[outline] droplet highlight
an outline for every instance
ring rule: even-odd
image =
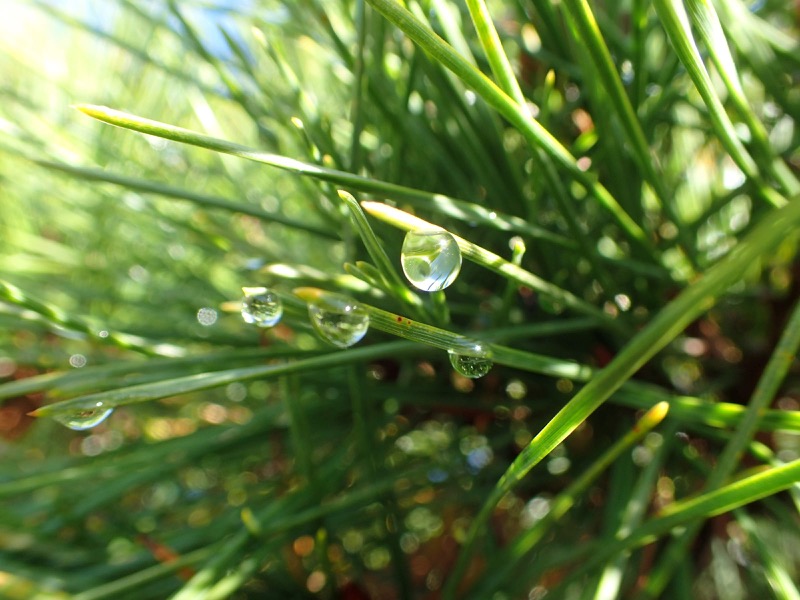
[[[476,345],[468,349],[448,350],[450,362],[455,371],[464,376],[471,379],[476,379],[484,376],[492,369],[493,363],[490,358],[491,354],[480,345]]]
[[[401,251],[401,265],[406,278],[418,289],[431,292],[445,289],[455,281],[461,269],[462,257],[457,242],[451,234],[443,230],[429,230],[427,231],[410,231],[406,234]]]
[[[63,414],[55,415],[52,417],[60,423],[73,430],[80,431],[90,429],[105,421],[112,413],[114,409],[105,407],[99,401],[97,406],[80,409]]]
[[[255,325],[259,327],[267,328],[275,326],[281,319],[283,312],[283,306],[281,301],[277,294],[265,287],[246,287],[242,288],[244,295],[241,312],[243,320],[247,323]]]
[[[311,322],[315,330],[323,339],[340,348],[346,348],[353,345],[362,339],[368,331],[369,325],[369,316],[366,310],[354,300],[346,296],[333,293],[324,293],[308,305],[308,309]]]

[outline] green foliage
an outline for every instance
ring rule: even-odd
[[[584,1],[368,0],[237,3],[115,1],[97,13],[44,0],[13,2],[0,32],[0,193],[0,457],[0,595],[4,598],[513,598],[800,597],[800,395],[795,355],[800,344],[797,255],[800,209],[797,17],[780,1],[749,7],[738,0],[631,0],[594,6]],[[447,290],[420,291],[404,279],[400,255],[405,232],[448,231],[465,262]],[[270,288],[284,304],[282,321],[261,329],[240,317],[242,288]],[[357,345],[341,350],[319,338],[319,320],[359,328],[368,315],[371,328]],[[360,305],[329,303],[343,293]]]

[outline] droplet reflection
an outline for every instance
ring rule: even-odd
[[[113,411],[113,408],[105,408],[102,403],[98,401],[97,406],[72,411],[64,414],[54,415],[54,419],[60,423],[71,429],[79,431],[90,429],[97,426],[108,418]]]
[[[310,319],[313,327],[323,339],[340,348],[346,348],[360,341],[368,331],[369,325],[369,316],[366,310],[354,300],[346,296],[333,293],[324,293],[313,302],[309,303],[308,307]]]
[[[468,378],[473,379],[482,377],[490,371],[494,364],[490,359],[490,353],[484,349],[481,345],[477,344],[470,349],[452,349],[448,351],[450,362],[456,372]]]
[[[243,320],[247,323],[256,325],[260,327],[267,328],[272,327],[280,321],[283,313],[283,307],[280,298],[273,292],[267,288],[263,287],[247,287],[242,288],[244,295],[241,312]]]
[[[462,261],[461,253],[457,243],[451,234],[443,230],[431,230],[429,231],[411,231],[406,234],[401,251],[401,265],[407,279],[417,288],[426,291],[438,291],[446,288],[454,282],[460,272]]]

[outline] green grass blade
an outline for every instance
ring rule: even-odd
[[[727,291],[749,266],[774,250],[784,237],[790,235],[800,224],[800,203],[794,201],[782,209],[768,214],[736,248],[657,314],[651,322],[624,347],[609,365],[597,374],[540,432],[515,460],[498,483],[494,491],[472,523],[460,556],[446,587],[446,597],[453,597],[455,587],[460,580],[475,544],[497,502],[633,374],[698,316],[710,308],[716,299]]]
[[[717,14],[710,0],[689,0],[687,4],[690,16],[727,90],[730,101],[749,128],[755,149],[753,157],[763,172],[767,173],[777,181],[786,195],[793,195],[800,192],[800,183],[797,178],[774,153],[768,138],[768,133],[753,111],[741,83],[741,79]]]
[[[635,111],[626,93],[620,76],[601,33],[589,3],[585,0],[564,0],[563,8],[576,26],[579,35],[578,40],[586,49],[605,91],[609,97],[631,147],[631,155],[638,165],[645,178],[655,191],[660,203],[666,204],[668,196],[658,172],[657,165]]]
[[[552,376],[585,380],[591,373],[591,369],[571,361],[566,361],[485,342],[481,339],[460,334],[426,324],[365,304],[360,305],[368,312],[370,319],[370,327],[409,340],[448,351],[462,350],[468,352],[479,346],[494,363]],[[296,288],[293,293],[305,302],[317,301],[328,292],[315,288]]]
[[[788,489],[800,479],[800,459],[747,477],[718,489],[687,500],[680,501],[670,505],[663,510],[660,515],[645,523],[638,529],[619,543],[620,550],[628,549],[651,542],[679,526],[725,513]]]
[[[693,37],[689,20],[682,3],[677,0],[655,0],[655,6],[665,30],[677,53],[692,79],[708,110],[715,127],[715,132],[736,164],[747,177],[756,183],[756,189],[763,200],[774,206],[783,206],[787,200],[761,181],[757,165],[738,138],[733,124],[727,114],[709,76]]]
[[[668,413],[669,407],[665,401],[652,408],[640,418],[634,427],[607,449],[577,478],[562,492],[552,500],[548,513],[529,529],[517,537],[501,554],[494,562],[495,567],[489,567],[492,576],[484,580],[479,593],[484,597],[490,597],[496,589],[502,587],[503,581],[511,575],[516,565],[528,555],[550,530],[574,505],[579,497],[583,495],[602,473],[610,467],[624,452],[628,450],[649,432],[662,422]]]
[[[607,190],[592,177],[578,167],[576,160],[563,145],[511,98],[402,6],[393,0],[368,0],[376,9],[400,29],[435,60],[454,73],[488,103],[513,124],[535,148],[540,148],[592,194],[617,222],[625,233],[649,254],[654,254],[654,250],[645,232],[631,218]]]
[[[417,313],[422,306],[422,301],[420,297],[409,289],[386,253],[381,243],[369,224],[358,202],[352,195],[345,191],[339,189],[338,194],[347,207],[363,242],[370,256],[374,262],[385,285],[395,297],[401,299]]]
[[[480,42],[487,57],[493,73],[498,82],[499,87],[507,94],[514,99],[519,106],[524,107],[526,102],[520,87],[496,30],[487,6],[484,0],[467,0],[467,5]]]
[[[73,316],[61,309],[44,302],[27,294],[16,286],[0,280],[0,300],[32,312],[56,329],[61,328],[81,333],[94,340],[143,353],[147,355],[164,356],[181,356],[184,352],[184,348],[172,344],[153,342],[131,334],[106,330],[78,317]]]
[[[65,173],[77,179],[109,183],[127,189],[191,202],[199,206],[222,209],[226,211],[249,215],[269,222],[273,222],[304,231],[329,239],[338,240],[340,235],[332,231],[304,222],[285,217],[279,213],[265,210],[257,206],[234,201],[173,186],[114,173],[104,170],[75,166],[57,162],[38,159],[30,159],[45,168]]]
[[[483,0],[468,0],[467,4],[480,41],[500,88],[516,102],[524,110],[528,111],[528,105],[514,73],[508,57],[504,51],[487,6]],[[546,182],[560,204],[561,210],[570,228],[572,234],[591,263],[605,291],[614,289],[610,276],[597,259],[595,252],[589,246],[588,241],[579,228],[576,217],[571,209],[569,197],[561,181],[550,157],[539,149],[535,149],[532,156],[534,167],[534,172],[543,174]]]
[[[112,408],[210,389],[235,382],[251,380],[337,366],[390,354],[399,355],[415,350],[415,345],[401,342],[396,342],[349,350],[345,353],[338,352],[310,358],[277,364],[253,366],[205,373],[96,393],[44,406],[33,412],[38,417],[66,414],[94,409],[98,407]]]
[[[613,395],[613,403],[631,408],[646,409],[661,401],[669,401],[672,417],[688,424],[701,424],[712,427],[730,429],[736,428],[743,418],[747,409],[743,405],[726,402],[714,402],[686,396],[675,396],[648,386],[644,386],[633,381],[629,381]],[[765,431],[800,431],[800,411],[791,411],[770,409],[763,412],[758,427]]]
[[[596,318],[600,324],[618,332],[625,332],[625,327],[603,311],[579,298],[570,292],[548,282],[493,253],[451,233],[458,244],[463,257],[521,285],[528,286],[545,296],[579,313]],[[438,227],[406,212],[379,202],[364,201],[362,205],[365,211],[381,220],[405,231],[414,231]]]
[[[566,246],[572,245],[568,240],[516,217],[505,217],[478,205],[441,194],[436,194],[399,185],[368,178],[337,170],[307,163],[287,157],[265,152],[182,128],[140,117],[105,107],[90,105],[76,105],[77,109],[91,117],[119,127],[228,154],[355,190],[371,193],[420,206],[467,221],[477,218],[488,226],[529,235]]]
[[[782,335],[760,379],[744,414],[731,438],[720,455],[704,486],[705,491],[719,488],[734,472],[746,448],[759,428],[759,424],[766,410],[772,402],[790,367],[794,362],[800,343],[800,304],[796,304]],[[655,598],[661,594],[668,584],[672,574],[702,524],[699,522],[689,527],[672,541],[661,556],[659,561],[652,571],[643,592],[646,597]]]

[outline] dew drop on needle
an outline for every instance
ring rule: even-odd
[[[482,377],[488,373],[493,366],[489,353],[484,350],[480,345],[476,345],[470,349],[460,349],[456,350],[452,349],[448,351],[450,362],[456,372],[466,377],[473,379]]]
[[[281,319],[283,312],[283,307],[280,299],[277,294],[265,287],[246,287],[242,289],[244,293],[241,312],[243,320],[247,323],[266,328],[275,326]]]
[[[401,251],[401,264],[404,274],[411,283],[419,289],[432,292],[444,289],[452,284],[460,272],[462,261],[461,253],[457,243],[451,234],[443,230],[429,230],[427,231],[410,231],[406,234]]]
[[[104,421],[110,416],[114,409],[105,407],[100,403],[96,406],[73,410],[62,414],[52,415],[55,420],[69,428],[78,431],[90,429],[98,425]]]
[[[346,296],[333,293],[325,293],[308,305],[309,317],[315,330],[323,339],[340,348],[346,348],[353,345],[362,339],[368,331],[369,325],[369,316],[366,310],[354,300]]]

